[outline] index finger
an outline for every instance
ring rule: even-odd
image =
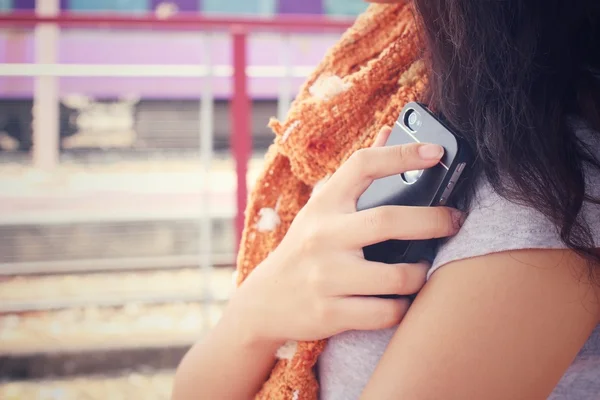
[[[444,152],[443,147],[435,144],[412,143],[401,145],[382,147],[376,147],[358,150],[332,176],[322,190],[325,196],[336,199],[341,202],[351,201],[353,204],[375,179],[398,174],[409,171],[426,169],[435,166],[440,160]]]

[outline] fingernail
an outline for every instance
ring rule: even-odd
[[[456,231],[458,231],[463,225],[466,219],[466,214],[459,210],[454,210],[452,213],[452,219],[453,225]]]
[[[418,150],[419,154],[421,158],[427,160],[440,159],[445,151],[442,146],[435,144],[425,144],[420,146]]]

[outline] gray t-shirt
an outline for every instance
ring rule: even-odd
[[[452,261],[508,250],[539,248],[565,248],[554,226],[541,214],[533,209],[514,204],[497,195],[486,182],[482,182],[478,188],[467,219],[460,232],[441,246],[428,275]],[[349,331],[331,338],[318,362],[318,369],[321,388],[320,399],[325,400],[347,400],[358,399],[373,373],[396,329],[392,328],[387,330],[366,332],[360,331]],[[550,397],[551,400],[595,400],[600,398],[600,324],[594,331]],[[582,214],[592,230],[596,246],[600,248],[600,206],[586,203]],[[576,129],[579,136],[596,151],[600,158],[600,142],[594,133],[580,126]],[[595,171],[587,177],[587,193],[600,198],[600,174]]]

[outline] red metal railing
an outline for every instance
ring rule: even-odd
[[[161,18],[153,14],[148,14],[129,16],[118,14],[104,14],[64,13],[54,16],[41,16],[31,12],[16,12],[0,15],[0,26],[23,27],[32,27],[42,23],[56,24],[61,27],[108,27],[126,29],[152,28],[159,29],[194,30],[230,30],[233,26],[246,32],[269,31],[293,33],[306,32],[338,32],[349,27],[351,21],[342,19],[335,19],[319,16],[279,16],[275,18],[235,17],[210,17],[197,14],[178,14],[168,18]]]
[[[250,100],[247,89],[247,77],[245,72],[245,68],[247,64],[246,49],[246,35],[244,31],[240,29],[233,32],[233,46],[234,88],[232,101],[231,114],[232,121],[231,146],[236,162],[237,188],[236,236],[236,243],[240,243],[242,230],[244,225],[244,211],[246,207],[247,191],[247,182],[246,177],[248,160],[250,156],[251,149],[250,114]]]
[[[351,20],[331,19],[319,16],[281,16],[273,19],[241,17],[210,17],[194,14],[180,14],[167,18],[160,18],[153,14],[137,16],[127,16],[112,14],[83,14],[63,13],[53,16],[39,15],[29,12],[17,12],[10,14],[0,15],[0,27],[34,28],[39,24],[49,24],[64,28],[97,28],[186,30],[197,31],[228,31],[233,37],[232,45],[233,61],[233,90],[231,118],[232,122],[231,146],[236,165],[237,183],[237,204],[236,231],[238,244],[242,232],[248,192],[246,182],[246,177],[252,144],[250,130],[250,98],[248,94],[246,70],[247,62],[247,36],[253,32],[272,31],[280,33],[341,32],[350,26]]]

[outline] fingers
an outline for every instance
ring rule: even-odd
[[[341,296],[409,295],[417,293],[426,282],[426,275],[430,266],[426,263],[414,264],[390,264],[370,262],[358,257],[349,257],[348,261],[331,266],[331,275],[339,277],[343,276],[343,279],[336,279],[331,282],[329,290],[332,295]]]
[[[458,210],[446,207],[419,207],[397,206],[383,206],[340,216],[335,227],[340,232],[345,232],[344,235],[340,235],[343,245],[355,249],[392,239],[403,240],[424,240],[451,236],[457,233],[464,220],[464,214]]]
[[[381,147],[385,145],[392,131],[392,128],[388,126],[384,126],[379,132],[374,142],[371,147]]]
[[[408,171],[426,169],[434,166],[439,162],[443,154],[443,148],[438,145],[414,143],[399,146],[375,147],[359,150],[350,157],[329,180],[327,184],[322,191],[324,195],[342,202],[350,200],[355,202],[375,179],[402,173]]]
[[[347,297],[343,298],[335,299],[332,305],[333,310],[331,314],[335,319],[340,331],[357,330],[379,330],[389,328],[399,324],[408,310],[410,302],[407,298],[393,299],[385,299],[373,297]]]

